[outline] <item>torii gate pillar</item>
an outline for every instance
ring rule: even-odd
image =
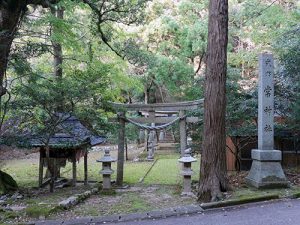
[[[187,142],[186,125],[186,118],[183,116],[185,116],[185,112],[184,110],[180,110],[179,113],[179,117],[181,117],[180,122],[179,120],[180,134],[180,143],[181,157],[183,157],[185,153],[185,151],[187,148]]]

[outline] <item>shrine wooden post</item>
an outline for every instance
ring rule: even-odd
[[[72,184],[75,188],[76,185],[77,179],[77,173],[76,169],[77,171],[76,165],[77,167],[76,162],[76,151],[73,151],[72,160],[72,172],[73,176]]]
[[[43,162],[42,151],[40,148],[39,153],[40,151],[39,158],[39,187],[42,187],[43,179]]]
[[[87,185],[88,183],[88,165],[87,167],[88,161],[87,163],[88,159],[87,161],[88,157],[88,150],[86,149],[84,156],[84,185]]]

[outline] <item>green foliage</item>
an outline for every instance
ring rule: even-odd
[[[27,14],[19,31],[10,60],[10,69],[7,74],[12,83],[9,88],[12,98],[9,114],[3,118],[7,120],[14,115],[26,122],[19,126],[20,130],[34,127],[38,133],[53,125],[49,121],[61,102],[63,102],[65,111],[73,112],[91,128],[101,133],[110,132],[109,136],[116,137],[117,127],[109,125],[107,118],[114,116],[107,101],[138,102],[145,101],[145,93],[149,94],[147,102],[194,100],[203,97],[206,55],[207,35],[208,1],[191,0],[187,1],[156,0],[149,2],[145,0],[115,1],[89,1],[87,5],[79,1],[62,0],[56,7],[64,9],[64,19],[56,18],[49,10],[29,7]],[[294,117],[292,124],[298,124],[299,100],[299,86],[296,85],[299,71],[299,34],[297,25],[300,17],[296,1],[279,2],[240,0],[230,0],[228,61],[227,104],[227,129],[229,134],[254,133],[253,120],[256,116],[257,100],[257,53],[266,50],[275,50],[283,65],[276,77],[276,113]],[[53,77],[52,42],[61,44],[63,48],[63,78],[59,81]],[[127,127],[130,141],[136,139],[137,129],[133,127]],[[201,124],[191,127],[193,135],[200,139]],[[203,117],[200,109],[190,115]]]
[[[180,170],[181,166],[178,161],[178,156],[177,154],[173,154],[166,157],[160,155],[158,160],[147,176],[145,177],[144,182],[146,184],[178,184],[182,182],[182,177],[180,174]],[[195,172],[192,177],[193,180],[197,180],[199,175],[199,170],[200,166],[199,165],[200,161],[198,158],[196,162],[192,164],[192,168]],[[164,171],[163,173],[161,172]]]
[[[91,28],[95,25],[92,14],[96,12],[90,6],[73,1],[63,0],[55,7],[64,8],[64,19],[57,18],[47,9],[34,9],[29,7],[28,14],[20,30],[17,40],[16,48],[12,52],[8,74],[11,80],[10,89],[12,100],[8,106],[9,112],[4,120],[12,118],[22,121],[18,124],[19,132],[30,130],[40,134],[44,133],[47,137],[57,124],[54,114],[63,104],[63,110],[74,114],[78,117],[91,129],[100,133],[106,133],[110,127],[106,118],[114,116],[107,101],[126,101],[127,96],[139,95],[142,91],[141,78],[128,76],[127,63],[113,54],[103,42],[99,41],[99,34]],[[62,44],[63,52],[63,76],[60,80],[53,77],[52,43]],[[114,18],[125,19],[115,11],[120,9],[112,7],[117,5],[123,9],[134,11],[128,6],[136,5],[135,10],[138,10],[138,5],[143,5],[142,1],[131,1],[124,7],[116,1],[109,3],[113,11],[109,13],[110,25],[114,25]],[[127,13],[126,18],[131,17]]]
[[[34,187],[38,185],[38,164],[27,160],[12,160],[14,161],[10,161],[3,167],[3,171],[9,174],[14,178],[21,189],[23,188],[27,188]]]
[[[100,191],[101,196],[102,195],[111,196],[115,196],[117,194],[115,190],[114,189],[108,190],[103,189],[101,190]]]
[[[2,219],[3,222],[5,222],[9,220],[17,218],[19,216],[17,212],[11,211],[7,211],[3,212],[0,212],[1,216],[1,218],[0,223]],[[6,225],[6,223],[3,223],[3,225]]]
[[[282,65],[280,73],[278,75],[277,84],[279,91],[280,101],[278,104],[278,108],[291,118],[289,126],[299,134],[300,128],[300,78],[300,64],[299,66],[300,58],[300,37],[299,26],[296,26],[289,29],[281,36],[278,39],[275,46],[280,58],[280,61]]]
[[[241,79],[239,70],[229,67],[228,70],[228,76],[226,85],[227,91],[227,102],[226,125],[227,131],[230,136],[250,136],[256,134],[256,129],[255,125],[253,121],[257,116],[257,93],[256,89],[248,91],[242,88],[239,82]]]
[[[26,207],[25,211],[27,216],[35,218],[38,218],[42,216],[46,218],[49,217],[50,214],[55,212],[59,209],[57,209],[48,205],[43,205],[41,208],[41,205],[32,205],[27,207]]]
[[[88,70],[84,73],[81,71],[76,71],[71,75],[65,77],[59,81],[50,77],[43,77],[36,74],[32,74],[25,80],[16,85],[12,91],[15,97],[11,102],[10,108],[14,110],[14,115],[21,115],[24,128],[30,128],[34,133],[39,134],[51,135],[59,124],[59,122],[55,116],[59,105],[63,103],[63,108],[64,112],[72,113],[84,119],[87,124],[91,124],[99,126],[103,124],[104,110],[107,109],[107,101],[111,99],[111,94],[105,91],[109,81],[107,75],[110,70],[104,65],[102,70]]]

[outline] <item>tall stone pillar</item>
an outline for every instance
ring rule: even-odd
[[[245,181],[250,185],[259,188],[266,188],[285,187],[288,183],[281,166],[282,153],[278,150],[274,150],[274,85],[273,81],[274,67],[273,57],[272,54],[266,53],[262,53],[259,57],[259,79],[258,102],[258,149],[252,150],[251,155],[253,162],[249,173]]]

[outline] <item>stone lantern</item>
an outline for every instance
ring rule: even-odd
[[[98,162],[102,162],[102,169],[99,173],[103,175],[103,189],[106,190],[111,189],[111,174],[113,174],[114,170],[111,169],[111,163],[116,161],[116,159],[112,158],[110,155],[109,149],[105,149],[105,153],[103,157],[100,159],[96,161]]]
[[[191,166],[191,163],[197,161],[194,157],[191,156],[191,149],[189,148],[184,151],[184,156],[179,159],[178,161],[181,163],[183,163],[181,174],[183,177],[183,190],[181,195],[184,196],[193,196],[193,194],[191,190],[191,177],[193,173]]]

